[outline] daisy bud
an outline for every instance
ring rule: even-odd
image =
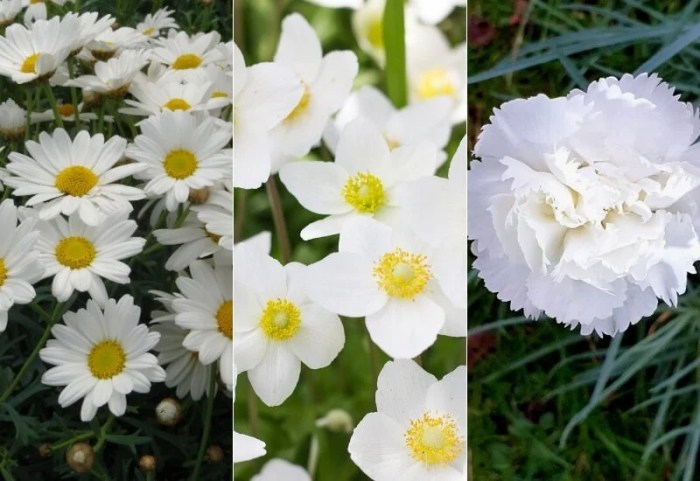
[[[182,413],[180,405],[178,401],[172,398],[165,398],[156,406],[156,413],[158,421],[162,424],[168,426],[174,426],[180,421]]]
[[[209,198],[210,191],[208,187],[204,187],[200,189],[189,189],[189,195],[188,199],[191,203],[199,205],[206,203]]]
[[[211,464],[217,464],[222,462],[224,458],[224,454],[222,449],[219,445],[213,444],[208,446],[206,451],[205,460]]]
[[[142,471],[146,472],[150,472],[155,470],[156,466],[156,459],[151,455],[143,455],[139,460],[139,467]]]
[[[317,427],[326,428],[333,432],[343,432],[348,433],[352,432],[354,426],[352,417],[348,412],[342,409],[331,409],[324,417],[317,420],[316,425]]]
[[[47,458],[51,456],[52,452],[52,448],[50,444],[46,443],[42,443],[38,448],[38,452],[40,457],[43,458]]]
[[[70,468],[77,473],[84,473],[90,470],[94,461],[94,452],[92,446],[86,443],[81,442],[72,445],[67,452],[66,457],[66,461]]]

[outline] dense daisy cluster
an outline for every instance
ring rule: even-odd
[[[454,125],[465,120],[464,45],[451,47],[441,30],[433,24],[452,11],[453,3],[440,16],[430,11],[432,2],[414,2],[407,7],[407,43],[422,46],[407,49],[409,105],[398,109],[377,87],[357,85],[358,59],[353,51],[324,51],[316,31],[303,16],[294,12],[282,20],[280,39],[273,61],[250,64],[234,45],[234,187],[253,190],[265,185],[274,207],[278,179],[301,207],[321,218],[303,227],[301,238],[307,241],[338,235],[337,251],[308,266],[294,260],[281,244],[279,260],[271,255],[271,236],[265,232],[238,242],[234,248],[234,291],[236,314],[234,345],[236,373],[246,373],[251,389],[266,406],[282,405],[296,390],[302,368],[330,368],[346,344],[346,317],[363,318],[372,343],[393,359],[382,371],[377,396],[379,413],[371,414],[357,427],[349,448],[353,461],[372,479],[454,479],[466,477],[465,435],[463,431],[466,373],[459,367],[448,381],[429,386],[438,381],[412,361],[433,346],[439,336],[466,337],[466,235],[466,149],[464,139],[450,160],[445,152]],[[383,2],[370,1],[354,15],[358,43],[383,67],[383,44],[379,46]],[[304,471],[273,459],[255,479],[311,479]],[[234,444],[237,462],[265,455],[265,445],[257,439],[237,433]],[[394,396],[392,389],[409,381],[423,390]],[[389,425],[392,434],[381,447],[369,439]],[[420,4],[433,21],[415,14]],[[370,20],[363,9],[378,9]],[[416,396],[408,410],[405,396]]]
[[[469,231],[477,269],[487,288],[533,319],[545,314],[572,328],[580,326],[582,334],[614,335],[654,312],[659,299],[672,306],[686,290],[688,273],[695,273],[694,262],[700,259],[700,244],[697,233],[700,226],[695,189],[700,183],[697,139],[700,134],[700,115],[691,105],[681,102],[673,89],[654,74],[626,75],[620,78],[607,77],[591,83],[586,91],[575,90],[565,97],[549,98],[543,95],[507,102],[497,109],[479,136],[469,174]]]
[[[45,385],[63,387],[57,399],[63,408],[82,400],[80,419],[89,422],[103,405],[116,417],[125,414],[128,394],[149,392],[152,383],[163,382],[180,398],[189,396],[194,400],[214,395],[213,389],[232,390],[232,134],[232,42],[225,43],[218,32],[191,33],[180,29],[168,9],[149,14],[135,27],[117,26],[113,17],[95,12],[69,12],[71,2],[3,2],[1,19],[5,28],[0,40],[0,72],[25,95],[0,100],[0,137],[4,142],[2,179],[5,199],[0,206],[0,330],[5,330],[13,305],[33,302],[35,310],[45,314],[47,341],[38,354],[50,367],[40,378]],[[163,248],[172,252],[164,268],[172,272],[172,279],[134,279],[134,263]],[[147,280],[160,291],[123,293],[131,282]],[[144,313],[135,301],[150,297],[162,304],[164,310]],[[49,295],[36,297],[44,278]]]

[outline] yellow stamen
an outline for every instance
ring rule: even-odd
[[[217,311],[216,316],[217,321],[218,331],[226,337],[232,340],[233,316],[233,305],[231,300],[227,300],[221,304]]]
[[[300,311],[296,305],[286,299],[274,299],[267,302],[260,319],[260,327],[267,338],[277,341],[283,341],[292,338],[297,332],[300,327],[301,321]]]
[[[429,70],[421,75],[418,85],[418,96],[423,99],[430,99],[440,95],[451,96],[455,95],[455,87],[451,78],[446,70],[437,68],[437,69]]]
[[[202,62],[202,58],[197,55],[189,53],[191,54],[183,54],[176,58],[172,65],[172,68],[177,69],[189,69],[196,68],[200,66]]]
[[[404,299],[413,299],[424,291],[428,282],[433,277],[429,266],[426,262],[426,256],[407,252],[397,247],[394,251],[384,254],[374,267],[373,274],[378,284],[389,296]]]
[[[56,245],[55,254],[57,261],[64,266],[74,269],[80,269],[90,266],[95,258],[96,254],[96,250],[93,243],[85,237],[77,236],[70,236],[63,239]]]
[[[126,354],[120,343],[115,340],[103,340],[92,347],[87,359],[88,366],[93,376],[99,379],[109,379],[116,376],[121,373],[124,369],[126,361]]]
[[[368,172],[364,173],[358,173],[348,179],[343,187],[342,194],[345,201],[355,209],[362,213],[375,213],[385,204],[386,198],[385,190],[381,181],[378,177]]]
[[[37,52],[29,56],[25,59],[20,67],[20,71],[23,73],[36,73],[36,64],[41,54]]]
[[[185,100],[181,98],[173,98],[164,104],[163,107],[173,111],[177,110],[181,110],[186,111],[191,109],[191,105]]]
[[[168,153],[163,162],[163,166],[168,176],[180,180],[189,177],[197,170],[198,164],[197,158],[191,151],[183,149],[177,149]]]
[[[64,194],[79,197],[86,195],[98,183],[99,179],[97,175],[89,168],[79,165],[74,165],[64,169],[56,176],[55,183],[55,187]]]
[[[448,464],[455,460],[463,450],[462,444],[457,425],[453,418],[449,415],[435,416],[426,413],[421,417],[411,421],[411,425],[404,435],[406,445],[409,449],[411,455],[415,460],[430,466]]]

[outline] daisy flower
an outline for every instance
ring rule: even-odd
[[[302,281],[306,267],[298,263],[290,263],[283,267],[277,260],[250,247],[243,251],[239,248],[236,252],[235,269],[236,334],[235,338],[236,366],[240,372],[248,371],[248,378],[255,392],[267,406],[281,405],[292,393],[298,382],[301,362],[312,369],[319,369],[327,366],[335,359],[346,342],[342,323],[336,315],[311,302],[306,294]]]
[[[64,86],[72,86],[79,87],[87,92],[92,92],[109,97],[117,98],[124,96],[136,76],[149,61],[149,55],[147,51],[143,50],[125,50],[119,56],[111,58],[105,62],[99,61],[94,66],[94,75],[84,75],[68,81],[64,82]]]
[[[60,214],[69,215],[77,213],[85,224],[96,225],[115,212],[133,210],[130,201],[144,198],[144,193],[137,188],[115,183],[143,169],[143,165],[131,163],[114,167],[123,157],[127,141],[119,136],[113,136],[106,143],[102,134],[92,136],[85,130],[79,132],[72,141],[64,129],[56,128],[51,135],[43,131],[39,136],[39,142],[27,141],[26,146],[29,156],[16,152],[10,153],[7,168],[14,175],[7,179],[7,184],[15,189],[12,195],[19,196],[32,195],[26,205],[38,207],[41,220],[52,219]]]
[[[162,8],[151,14],[147,14],[144,18],[144,20],[136,25],[136,29],[144,35],[150,38],[154,38],[159,36],[162,29],[170,28],[177,29],[180,27],[171,16],[174,12],[174,10],[170,10],[166,8]]]
[[[213,83],[208,81],[197,82],[181,81],[174,76],[166,74],[155,82],[138,81],[133,84],[128,92],[137,100],[128,99],[124,102],[132,107],[122,108],[120,112],[133,115],[147,116],[159,113],[166,110],[175,111],[188,111],[209,110],[219,108],[229,104],[230,100],[223,97],[212,98],[213,88]]]
[[[146,47],[147,37],[135,29],[128,27],[121,27],[115,30],[111,29],[107,29],[96,35],[94,39],[86,43],[85,47],[95,59],[105,61],[111,58],[119,52],[128,49]]]
[[[0,28],[5,27],[13,23],[16,17],[23,8],[22,1],[20,0],[0,0]]]
[[[58,17],[53,17],[49,20],[37,20],[30,29],[18,24],[10,25],[5,31],[5,35],[0,37],[0,74],[9,77],[15,82],[21,84],[37,80],[44,80],[49,78],[63,63],[71,52],[74,45],[74,36],[79,28],[79,20],[75,17],[69,17],[62,19]]]
[[[288,16],[282,21],[282,31],[274,62],[287,67],[298,75],[304,87],[303,94],[294,108],[271,133],[271,140],[274,144],[272,173],[276,172],[283,163],[295,157],[301,157],[307,154],[311,148],[319,142],[330,117],[340,108],[349,94],[358,71],[358,63],[355,54],[350,51],[335,51],[323,56],[322,47],[317,35],[302,15],[294,13]]]
[[[0,250],[0,333],[6,329],[9,309],[15,304],[26,304],[32,301],[36,295],[32,284],[42,278],[43,268],[38,262],[38,254],[34,246],[40,233],[35,229],[35,219],[26,219],[18,224],[17,210],[12,200],[7,198],[0,205]]]
[[[345,128],[338,143],[335,162],[308,161],[302,160],[286,164],[280,171],[280,179],[293,196],[308,210],[329,216],[305,227],[301,232],[301,237],[306,240],[339,233],[345,223],[355,218],[370,217],[392,225],[398,211],[394,193],[396,185],[434,174],[437,164],[437,149],[428,143],[422,143],[417,146],[396,148],[392,151],[382,135],[375,127],[359,118]]]
[[[204,223],[207,231],[214,236],[218,236],[218,244],[227,249],[231,250],[233,245],[233,193],[229,190],[220,189],[210,193],[208,201],[204,204],[192,207],[192,210],[196,213],[199,220]]]
[[[71,0],[22,0],[22,6],[27,9],[24,14],[24,22],[27,26],[31,26],[37,20],[47,20],[47,8],[46,3],[53,3],[59,6],[63,6],[67,2],[73,1]]]
[[[5,139],[12,140],[23,139],[26,127],[26,118],[27,112],[12,99],[9,99],[4,102],[0,103],[0,136]]]
[[[73,214],[67,220],[60,216],[48,221],[40,221],[37,226],[41,234],[36,247],[39,252],[39,260],[45,268],[44,278],[53,277],[52,294],[61,302],[66,301],[74,291],[89,292],[90,296],[102,306],[107,300],[107,293],[102,277],[119,284],[129,283],[130,267],[120,260],[136,255],[142,251],[146,239],[131,236],[137,228],[136,222],[126,219],[126,214],[116,215],[107,224],[91,226],[84,223],[77,214]]]
[[[311,478],[307,471],[301,467],[282,459],[270,459],[263,467],[259,474],[252,477],[250,481],[276,481],[280,480],[291,481],[311,481]]]
[[[266,455],[265,443],[253,437],[238,433],[234,431],[233,436],[233,459],[234,463],[242,462],[254,459]]]
[[[231,174],[231,159],[230,150],[224,147],[231,141],[232,133],[230,125],[210,117],[193,115],[182,111],[165,111],[158,115],[150,117],[139,123],[142,134],[136,137],[133,144],[127,148],[126,155],[136,160],[146,168],[137,176],[148,181],[144,188],[147,195],[154,196],[165,195],[166,208],[171,211],[187,200],[190,190],[211,186],[218,180],[229,178]]]
[[[390,228],[370,218],[361,218],[348,221],[341,231],[338,251],[308,266],[304,274],[303,284],[310,299],[332,312],[351,317],[365,317],[371,339],[388,355],[395,358],[414,358],[434,343],[438,334],[458,335],[458,328],[464,325],[464,317],[451,306],[444,293],[452,289],[447,282],[458,282],[463,287],[464,280],[445,279],[434,268],[434,249],[404,231]]]
[[[178,32],[171,30],[167,38],[158,39],[156,45],[152,50],[152,57],[153,61],[162,63],[175,70],[181,70],[198,68],[222,60],[221,52],[217,48],[221,39],[219,32],[199,33],[192,36],[182,31]]]
[[[189,267],[191,277],[181,276],[175,281],[182,296],[172,300],[172,309],[176,312],[175,321],[178,326],[189,331],[182,344],[185,348],[198,353],[199,361],[206,366],[218,360],[219,370],[222,381],[230,388],[233,386],[233,360],[232,343],[233,332],[232,272],[228,266],[216,266],[212,268],[207,262],[199,260],[193,262]]]
[[[219,244],[220,236],[208,231],[205,227],[204,223],[199,220],[195,212],[190,212],[185,219],[182,225],[177,228],[159,229],[152,231],[158,242],[164,245],[180,245],[167,260],[165,266],[166,270],[179,271],[185,268],[193,261],[199,258],[207,257],[211,255],[222,248]]]
[[[405,481],[462,481],[466,479],[466,407],[465,398],[467,373],[465,366],[460,366],[439,381],[411,360],[388,361],[378,376],[376,398],[377,412],[370,413],[363,418],[353,432],[348,448],[351,458],[365,474],[375,481],[392,481],[398,479]]]
[[[141,309],[134,305],[132,296],[126,295],[117,301],[109,299],[102,310],[94,301],[88,300],[86,308],[66,313],[63,318],[65,323],[53,326],[51,331],[54,336],[40,352],[40,357],[44,362],[55,365],[43,374],[42,383],[51,386],[65,386],[58,398],[59,405],[66,407],[83,398],[80,416],[85,423],[93,419],[99,407],[107,404],[111,413],[118,417],[126,412],[126,395],[132,392],[149,393],[152,382],[162,382],[166,375],[153,354],[148,353],[158,342],[160,335],[156,332],[149,332],[147,326],[139,323]]]
[[[86,12],[79,15],[76,13],[70,12],[65,15],[65,17],[76,16],[80,23],[80,27],[77,39],[73,48],[74,52],[80,49],[87,44],[91,42],[99,35],[111,29],[116,19],[109,15],[107,15],[100,17],[97,12]]]
[[[76,118],[76,109],[79,122],[99,119],[96,113],[90,112],[85,112],[85,104],[81,102],[77,107],[70,103],[59,103],[57,106],[58,115],[62,118],[63,122],[75,122]],[[55,122],[55,115],[52,109],[48,109],[42,112],[31,113],[31,123],[51,122]],[[113,117],[109,116],[104,116],[104,122],[113,122]]]
[[[174,295],[159,291],[150,291],[167,311],[152,311],[151,330],[160,333],[160,339],[154,348],[158,355],[158,361],[165,369],[166,374],[165,385],[170,388],[176,387],[176,395],[180,398],[185,398],[189,393],[193,400],[200,400],[205,392],[209,395],[208,388],[212,365],[206,366],[200,362],[197,353],[183,347],[183,342],[189,331],[180,327],[174,322],[176,314],[172,306],[174,300],[183,297],[178,294]]]

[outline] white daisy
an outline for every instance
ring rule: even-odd
[[[172,69],[179,70],[198,68],[222,60],[222,53],[217,48],[221,39],[219,32],[200,33],[190,36],[185,32],[171,30],[167,38],[159,38],[151,53],[154,61],[167,65]]]
[[[73,49],[75,32],[79,29],[79,20],[75,17],[69,17],[62,19],[58,17],[53,17],[49,20],[38,20],[30,29],[18,24],[14,24],[7,27],[4,37],[0,35],[0,74],[11,78],[14,82],[22,84],[39,79],[48,79],[66,59]]]
[[[288,481],[311,481],[311,478],[307,471],[301,467],[282,459],[270,459],[263,467],[259,474],[252,477],[250,481],[277,481],[281,480]]]
[[[342,323],[336,315],[310,301],[306,294],[302,281],[306,267],[298,263],[290,263],[283,267],[277,260],[252,248],[236,251],[235,270],[236,334],[235,338],[236,366],[240,372],[247,372],[252,387],[261,400],[270,407],[280,405],[291,395],[298,382],[301,362],[313,370],[328,366],[335,359],[346,342]]]
[[[183,347],[183,342],[189,331],[180,327],[174,322],[176,314],[172,307],[173,300],[183,297],[179,294],[174,295],[158,291],[150,291],[165,308],[167,312],[159,311],[152,311],[152,317],[151,330],[160,333],[161,337],[154,349],[158,354],[158,361],[165,369],[166,374],[165,383],[168,388],[176,387],[176,394],[180,399],[190,394],[193,400],[200,400],[206,391],[209,396],[208,388],[212,365],[206,366],[200,362],[197,353]]]
[[[37,20],[47,20],[47,8],[46,3],[53,3],[62,7],[67,2],[73,0],[22,0],[22,6],[27,8],[26,9],[23,20],[27,26],[31,26]]]
[[[392,481],[398,479],[405,481],[464,481],[466,477],[466,372],[465,366],[460,366],[439,381],[411,360],[389,361],[379,375],[376,396],[377,411],[366,415],[354,430],[348,448],[351,458],[365,474],[375,481]]]
[[[187,81],[181,81],[175,76],[166,74],[155,82],[148,82],[140,81],[132,84],[129,92],[136,100],[126,99],[125,103],[131,106],[130,108],[123,108],[119,111],[127,114],[147,116],[159,113],[166,110],[174,111],[178,110],[187,111],[209,110],[219,108],[229,104],[230,100],[224,97],[212,97],[213,91],[213,83],[208,81],[193,82]]]
[[[119,56],[111,58],[105,62],[98,61],[94,66],[94,75],[84,75],[68,81],[64,82],[64,86],[74,86],[82,88],[84,91],[97,93],[109,97],[121,97],[126,93],[135,77],[149,61],[149,55],[147,51],[143,50],[125,50]]]
[[[145,239],[132,236],[138,226],[135,221],[126,219],[126,214],[113,216],[109,223],[97,226],[90,226],[81,221],[77,214],[73,214],[67,220],[60,216],[48,221],[40,221],[37,227],[42,234],[35,247],[39,252],[39,260],[45,268],[44,278],[53,276],[52,293],[60,302],[66,301],[74,291],[89,292],[92,298],[102,305],[107,301],[107,293],[102,277],[119,284],[128,284],[131,268],[120,260],[133,256],[141,252],[145,243]]]
[[[41,220],[52,219],[60,214],[69,215],[77,212],[82,220],[89,225],[96,225],[115,212],[133,210],[130,201],[144,198],[144,194],[140,189],[115,183],[143,169],[143,165],[133,163],[114,166],[124,156],[126,140],[118,136],[113,136],[106,143],[102,134],[92,136],[85,130],[79,132],[73,141],[63,128],[58,128],[50,134],[43,132],[39,135],[39,142],[27,141],[26,146],[30,157],[14,151],[8,155],[10,162],[6,168],[14,175],[7,179],[7,184],[15,189],[12,195],[19,196],[32,195],[27,206],[37,206]]]
[[[85,48],[90,52],[95,59],[106,61],[122,50],[142,47],[146,47],[147,37],[135,29],[128,27],[121,27],[115,30],[107,29],[96,35],[93,40],[85,44]]]
[[[0,0],[0,28],[5,27],[13,23],[16,17],[23,8],[21,0]]]
[[[76,109],[79,122],[89,121],[98,119],[98,116],[92,112],[84,112],[85,105],[82,101],[77,107],[70,103],[59,103],[57,106],[57,110],[64,123],[69,122],[75,122],[76,116]],[[31,113],[31,122],[32,124],[44,122],[55,122],[55,115],[52,109],[48,109],[42,112]],[[113,122],[113,117],[109,116],[104,116],[104,122]]]
[[[148,393],[152,382],[162,382],[166,376],[154,355],[147,352],[155,346],[161,336],[156,332],[149,332],[147,325],[139,324],[140,308],[134,305],[132,296],[126,295],[117,301],[108,299],[103,311],[93,300],[88,300],[86,308],[64,314],[65,325],[55,325],[51,331],[55,339],[49,340],[46,347],[39,352],[42,361],[56,365],[43,374],[42,383],[52,386],[65,386],[58,398],[59,405],[66,407],[83,398],[80,417],[83,422],[93,420],[98,408],[106,404],[115,416],[122,416],[126,410],[126,395],[132,392]]]
[[[208,201],[204,204],[192,207],[192,210],[196,212],[199,220],[204,223],[207,231],[215,236],[218,236],[218,244],[223,247],[230,250],[233,248],[233,193],[229,190],[220,189],[210,193]]]
[[[35,229],[35,219],[26,219],[18,224],[17,210],[12,200],[7,198],[0,205],[0,257],[0,333],[4,331],[7,325],[8,317],[8,310],[15,304],[26,304],[32,301],[36,295],[32,284],[42,278],[43,268],[38,262],[38,254],[34,247],[40,233]]]
[[[231,177],[231,151],[224,147],[231,141],[232,133],[231,125],[209,117],[193,115],[182,111],[165,111],[158,115],[150,117],[139,123],[142,132],[126,150],[126,155],[147,167],[137,177],[149,180],[144,188],[146,194],[159,196],[165,194],[165,199],[168,210],[175,210],[179,204],[187,200],[190,189],[199,189],[213,185],[216,181]]]
[[[222,248],[219,244],[220,236],[209,231],[205,227],[204,223],[198,219],[195,212],[190,212],[180,227],[154,230],[153,232],[158,242],[164,245],[180,245],[167,260],[165,266],[166,270],[179,271],[185,268],[193,261],[200,258],[208,257]]]
[[[71,12],[65,15],[66,17],[76,15],[80,22],[80,29],[73,50],[76,51],[94,40],[99,35],[109,30],[112,30],[112,26],[117,20],[110,15],[107,15],[100,17],[97,12],[86,12],[79,15],[76,13]]]
[[[142,22],[141,22],[136,25],[136,29],[147,37],[152,38],[159,37],[161,29],[171,28],[178,29],[179,27],[175,20],[170,16],[174,13],[174,10],[170,10],[166,8],[162,8],[151,14],[147,14]]]
[[[175,281],[182,296],[173,300],[172,305],[176,313],[175,320],[177,325],[190,331],[182,342],[185,348],[198,353],[200,362],[206,366],[218,360],[219,369],[222,380],[229,388],[233,386],[233,357],[232,344],[233,330],[232,273],[230,267],[211,266],[204,261],[194,261],[189,268],[191,277],[181,276]]]
[[[26,127],[26,118],[27,112],[12,99],[9,99],[0,104],[0,137],[10,140],[23,139]]]

